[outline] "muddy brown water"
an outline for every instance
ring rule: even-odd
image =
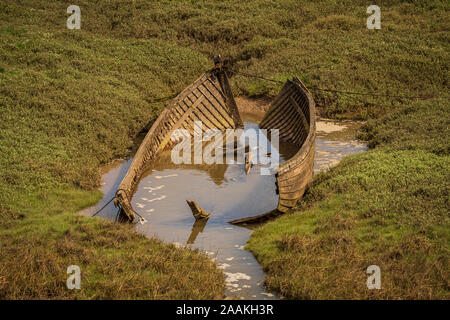
[[[271,211],[277,207],[278,197],[276,193],[274,175],[260,175],[260,171],[252,168],[246,175],[243,164],[221,165],[173,165],[167,155],[163,155],[152,163],[151,168],[141,180],[132,201],[133,208],[146,219],[147,223],[135,225],[137,230],[149,237],[156,237],[166,242],[172,242],[178,246],[198,248],[216,262],[219,268],[223,269],[226,281],[226,293],[228,298],[263,299],[278,299],[282,297],[268,291],[264,286],[265,276],[261,267],[251,253],[244,248],[253,230],[242,227],[230,225],[228,221]],[[345,156],[366,150],[366,145],[354,139],[355,133],[359,125],[351,122],[341,123],[318,120],[317,125],[316,152],[314,170],[315,174],[334,165]],[[102,184],[101,189],[105,197],[95,206],[87,209],[82,213],[91,215],[113,197],[116,190],[131,164],[132,159],[117,161],[103,168]],[[208,221],[196,222],[185,200],[194,200],[205,210],[211,213],[211,217]],[[243,114],[245,129],[258,127],[256,123],[262,118],[262,113]],[[280,163],[292,156],[295,150],[292,146],[280,143],[279,151]],[[115,219],[117,211],[111,202],[99,215],[104,218]],[[278,152],[273,147],[272,152]]]

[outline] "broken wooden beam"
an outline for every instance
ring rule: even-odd
[[[186,200],[186,201],[190,208],[192,212],[194,217],[196,220],[203,219],[207,219],[210,217],[210,213],[207,212],[198,206],[198,205],[195,201],[191,200]]]

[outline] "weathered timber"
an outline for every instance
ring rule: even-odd
[[[196,202],[192,200],[186,200],[186,201],[190,208],[192,212],[195,219],[197,220],[202,219],[206,219],[210,217],[212,215],[201,208],[200,208]]]
[[[164,150],[180,142],[180,137],[173,138],[172,134],[178,129],[184,129],[190,137],[194,134],[195,126],[194,121],[201,121],[204,126],[203,130],[215,128],[224,131],[234,128],[243,128],[243,124],[231,90],[225,70],[221,66],[220,61],[216,60],[214,69],[208,71],[173,99],[163,111],[150,129],[138,150],[126,175],[119,186],[114,203],[121,209],[120,221],[134,221],[135,214],[130,201],[143,174]],[[302,197],[313,175],[314,155],[316,130],[315,119],[315,104],[311,94],[301,81],[297,77],[287,81],[274,100],[259,125],[261,129],[278,129],[280,140],[292,143],[299,148],[295,155],[280,165],[277,175],[277,191],[279,198],[276,212],[283,213],[294,207]],[[232,223],[251,223],[265,220],[276,215],[274,210],[269,213],[236,220]],[[247,174],[251,167],[251,156],[249,150],[245,150],[247,152],[245,168]]]
[[[307,186],[312,179],[314,163],[314,155],[316,130],[315,119],[315,104],[311,94],[301,81],[296,77],[291,81],[287,82],[273,102],[259,126],[264,129],[279,129],[280,133],[280,139],[286,141],[291,142],[299,147],[298,152],[291,158],[280,165],[277,176],[277,181],[279,196],[278,211],[285,212],[297,204],[303,195]]]
[[[297,77],[291,81],[287,81],[276,98],[273,101],[269,109],[259,125],[263,129],[278,129],[281,140],[293,143],[300,148],[295,155],[280,165],[277,175],[277,191],[279,195],[278,205],[276,210],[260,215],[230,221],[231,224],[248,224],[261,223],[293,208],[302,197],[313,176],[316,131],[315,118],[315,104],[311,94],[304,85]]]
[[[166,146],[171,146],[178,141],[171,136],[176,129],[186,129],[192,137],[194,133],[194,121],[201,121],[206,126],[213,126],[221,130],[236,128],[243,128],[243,123],[241,119],[225,72],[219,62],[215,68],[207,72],[185,89],[167,105],[150,129],[136,153],[129,169],[119,186],[114,203],[120,208],[120,221],[127,220],[131,222],[135,220],[135,212],[131,204],[131,199],[144,172],[148,169],[149,165]]]
[[[236,225],[247,225],[245,224],[253,225],[256,223],[262,223],[274,218],[283,213],[276,209],[269,212],[255,216],[254,216],[238,219],[233,220],[228,222],[228,223]]]

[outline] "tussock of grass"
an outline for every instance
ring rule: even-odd
[[[416,101],[408,105],[398,109],[377,120],[372,120],[365,124],[359,137],[369,141],[369,147],[374,147],[389,144],[392,148],[404,150],[410,150],[423,149],[438,155],[448,155],[450,146],[448,142],[450,120],[448,117],[448,99],[434,99],[434,100],[423,102]]]
[[[189,250],[180,250],[171,245],[166,245],[155,239],[147,239],[143,236],[136,234],[130,226],[114,225],[99,219],[90,219],[70,214],[62,214],[49,218],[36,220],[31,224],[24,227],[13,236],[4,230],[1,234],[0,295],[1,299],[65,299],[69,298],[84,299],[208,299],[222,298],[223,293],[223,275],[216,268],[213,262],[197,252]],[[77,265],[81,268],[82,290],[68,290],[65,283],[68,276],[65,271],[69,265]]]

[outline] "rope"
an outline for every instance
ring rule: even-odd
[[[320,91],[337,93],[351,95],[371,96],[380,97],[402,98],[413,99],[425,99],[432,98],[432,96],[411,96],[397,95],[381,94],[370,92],[359,92],[345,91],[334,89],[330,89],[322,88],[315,86],[311,86],[310,88]],[[259,79],[276,83],[280,84],[284,84],[283,81],[271,79],[256,75],[235,71],[231,73],[247,77]],[[163,102],[174,98],[179,95],[177,93],[172,95],[151,100],[148,100],[149,103]],[[317,64],[309,67],[307,69],[320,66],[321,65]]]
[[[412,96],[396,95],[380,94],[368,92],[367,93],[361,92],[356,92],[344,91],[333,89],[326,89],[315,86],[311,86],[310,88],[312,88],[316,90],[330,92],[346,94],[353,95],[373,96],[382,97],[404,98],[415,99],[425,99],[430,98],[432,97],[422,96]]]
[[[172,95],[160,98],[156,98],[152,100],[147,101],[150,103],[161,102],[169,100],[174,98],[179,95],[178,94],[174,94]]]
[[[111,199],[101,208],[95,212],[92,216],[93,217],[94,217],[99,213],[116,198],[119,191],[123,191],[124,192],[127,199],[130,204],[131,209],[135,215],[136,214],[143,222],[145,219],[131,207],[131,203],[129,200],[128,194],[126,190],[122,189],[118,189],[115,194],[115,196]],[[116,223],[120,212],[120,208],[116,216]]]
[[[357,92],[345,91],[334,89],[329,89],[321,88],[316,86],[312,86],[308,88],[311,88],[320,91],[330,92],[337,93],[352,95],[372,96],[383,97],[401,98],[414,99],[424,99],[433,98],[430,96],[413,96],[395,95],[381,94],[369,92]],[[282,84],[285,82],[277,80],[271,79],[270,79],[260,76],[245,73],[239,72],[234,72],[234,74],[260,79],[277,83]]]
[[[107,202],[104,206],[92,215],[92,217],[94,217],[106,207],[109,203],[115,199],[115,197],[112,198],[112,199]]]
[[[234,74],[242,75],[248,77],[256,78],[268,81],[271,81],[277,83],[284,84],[284,82],[282,81],[271,79],[265,78],[261,76],[253,75],[239,72],[233,71]]]

